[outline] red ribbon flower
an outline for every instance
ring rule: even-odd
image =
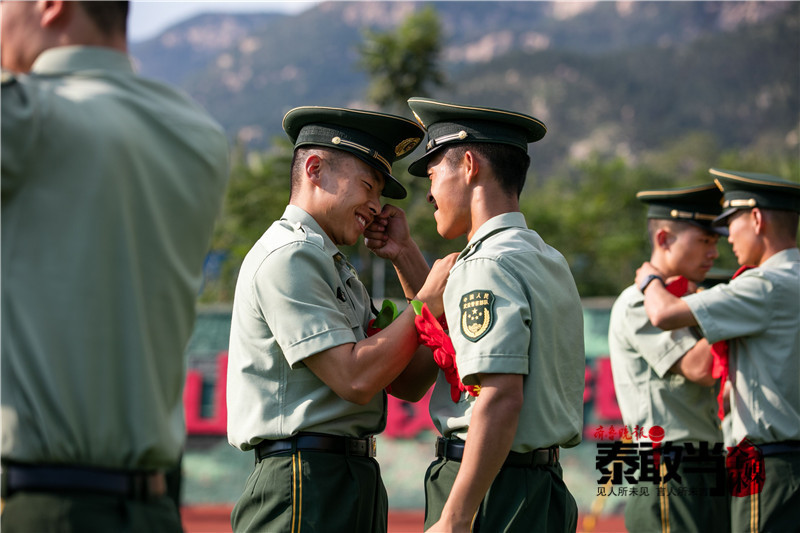
[[[712,377],[720,380],[720,387],[718,395],[718,418],[723,421],[725,415],[724,406],[724,385],[729,376],[729,347],[727,339],[715,343],[711,345],[712,361]],[[755,267],[746,265],[739,268],[731,278],[734,279],[745,271]]]
[[[456,403],[460,400],[462,392],[466,391],[473,396],[478,396],[480,387],[464,385],[459,376],[455,358],[455,351],[451,340],[447,333],[447,324],[444,314],[438,320],[424,303],[421,309],[421,314],[415,315],[415,323],[420,343],[431,348],[434,360],[444,373],[445,377],[451,388],[451,400]]]

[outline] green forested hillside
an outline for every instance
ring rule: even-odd
[[[454,100],[507,106],[534,114],[549,124],[550,131],[538,160],[547,172],[569,157],[584,157],[593,150],[624,155],[652,149],[690,130],[710,132],[722,147],[761,146],[781,151],[790,132],[796,131],[800,109],[800,3],[791,2],[502,2],[325,2],[295,16],[277,15],[200,16],[133,48],[143,73],[180,83],[216,116],[230,133],[256,148],[268,148],[274,135],[282,135],[281,118],[290,107],[309,104],[365,106],[366,75],[356,65],[364,28],[385,29],[398,25],[410,12],[432,4],[439,14],[446,37],[440,66],[448,73],[449,84],[435,96]]]
[[[582,296],[616,294],[632,281],[635,268],[650,254],[643,226],[644,209],[635,198],[636,190],[709,182],[709,166],[770,173],[800,182],[800,2],[544,2],[506,1],[502,2],[324,2],[296,15],[206,15],[186,22],[131,48],[144,74],[179,84],[197,99],[225,126],[235,147],[231,184],[213,245],[223,259],[222,276],[206,286],[205,300],[229,300],[240,259],[288,200],[288,164],[291,151],[280,126],[283,114],[300,104],[367,107],[368,77],[358,66],[366,29],[389,33],[426,5],[436,9],[444,37],[439,64],[448,82],[431,96],[451,101],[516,109],[545,121],[549,131],[543,140],[531,146],[533,164],[521,201],[528,222],[568,258]],[[398,203],[406,210],[414,235],[430,260],[461,248],[464,243],[443,241],[436,233],[431,207],[425,202],[426,181],[407,176],[403,160],[394,172],[410,189],[409,198]],[[346,251],[368,285],[372,282],[371,256],[362,245]],[[729,271],[736,266],[728,245],[721,242],[719,268]],[[399,295],[399,285],[388,276],[387,296]]]

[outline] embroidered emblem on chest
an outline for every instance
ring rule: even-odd
[[[461,310],[461,331],[465,338],[473,342],[475,342],[485,335],[494,325],[494,297],[491,291],[482,290],[484,291],[474,291],[464,294],[461,298],[460,306]]]

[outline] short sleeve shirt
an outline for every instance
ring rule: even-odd
[[[732,439],[737,443],[746,437],[756,444],[800,439],[800,333],[800,251],[795,247],[775,254],[757,268],[748,270],[729,282],[684,298],[709,342],[727,340],[729,348],[729,370],[732,387],[731,395]]]
[[[467,384],[476,384],[480,373],[523,374],[524,402],[511,450],[521,452],[556,445],[568,447],[579,444],[582,428],[583,396],[585,367],[582,308],[574,281],[563,256],[545,243],[536,232],[527,228],[523,215],[517,212],[500,215],[487,221],[475,234],[452,268],[444,296],[445,311],[460,377]],[[435,425],[444,436],[466,438],[476,398],[464,392],[457,403],[451,400],[449,385],[440,371],[431,399],[430,412]]]
[[[12,75],[2,83],[2,225],[2,313],[2,458],[33,463],[68,463],[117,468],[164,468],[173,466],[183,450],[185,435],[182,395],[185,375],[184,351],[194,323],[196,298],[202,282],[202,267],[228,178],[228,143],[223,129],[185,93],[135,74],[128,55],[105,47],[62,46],[40,53],[28,74]]]
[[[619,297],[612,308],[609,330],[609,348],[616,395],[625,425],[632,431],[638,427],[646,431],[653,426],[660,426],[665,430],[664,440],[675,442],[722,442],[722,434],[717,412],[718,406],[716,396],[719,388],[702,386],[668,370],[697,343],[697,337],[687,328],[665,331],[651,324],[644,309],[644,297],[637,287],[629,286]]]
[[[380,432],[385,426],[386,400],[384,393],[376,395],[367,405],[361,406],[342,399],[303,364],[306,358],[333,347],[362,340],[372,313],[368,294],[352,267],[312,217],[300,208],[289,205],[281,219],[272,224],[246,256],[237,281],[232,319],[227,378],[228,434],[231,445],[247,451],[262,440],[286,438],[302,431],[361,437]]]

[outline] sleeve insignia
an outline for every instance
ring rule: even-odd
[[[487,290],[482,290],[478,291],[472,291],[463,295],[460,302],[461,314],[461,331],[465,338],[472,342],[476,342],[491,330],[494,324],[494,296],[492,292]]]

